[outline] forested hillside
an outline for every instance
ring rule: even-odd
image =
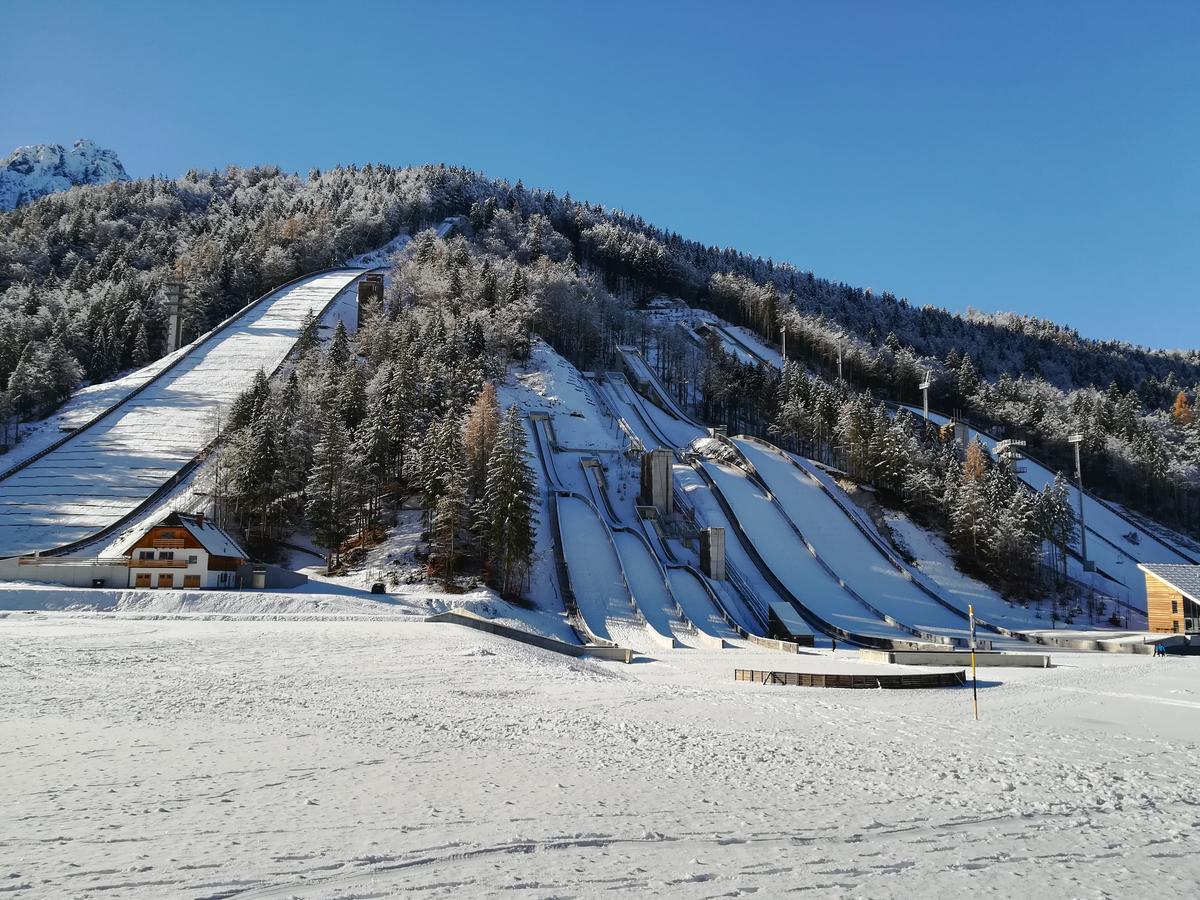
[[[1200,426],[1192,412],[1200,379],[1198,352],[1167,352],[1083,339],[1074,330],[1031,318],[953,314],[821,279],[788,265],[692,242],[628,215],[444,166],[401,169],[371,165],[297,175],[271,168],[237,169],[82,188],[47,197],[0,218],[0,372],[6,417],[43,415],[81,380],[100,380],[165,352],[161,285],[175,278],[189,285],[188,336],[194,336],[277,283],[383,244],[395,235],[456,214],[468,217],[468,243],[435,278],[426,265],[400,279],[400,306],[443,304],[452,322],[467,301],[490,311],[478,324],[494,330],[497,352],[521,355],[531,327],[583,367],[608,365],[614,346],[642,326],[627,314],[633,306],[657,294],[680,296],[777,341],[786,326],[789,356],[831,379],[839,354],[848,386],[905,401],[918,400],[917,384],[926,369],[935,373],[934,403],[1029,437],[1034,449],[1055,465],[1066,466],[1066,433],[1085,433],[1085,475],[1095,488],[1177,525],[1194,527],[1200,516]],[[777,378],[734,371],[727,360],[707,367],[708,413],[714,417],[778,419]],[[771,395],[729,390],[739,380]]]

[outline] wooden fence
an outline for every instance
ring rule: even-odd
[[[734,681],[813,687],[863,689],[911,689],[961,686],[965,683],[965,670],[946,672],[902,674],[856,674],[810,673],[735,669]]]

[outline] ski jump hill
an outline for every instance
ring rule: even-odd
[[[1085,489],[1082,494],[1088,558],[1096,567],[1097,574],[1111,585],[1097,584],[1100,589],[1112,590],[1115,585],[1126,591],[1125,603],[1144,611],[1146,599],[1144,579],[1137,567],[1138,563],[1187,565],[1200,563],[1200,558],[1159,534],[1150,531],[1115,506]],[[715,333],[729,352],[768,366],[779,367],[779,361],[733,329],[723,324],[711,322],[706,324]],[[1031,490],[1037,492],[1052,484],[1057,473],[1049,466],[1025,454],[1021,463],[1020,480]],[[991,454],[996,455],[999,438],[971,425],[971,431]],[[1074,577],[1086,581],[1089,577],[1082,567],[1082,548],[1078,541],[1072,549],[1076,558],[1072,567]],[[1077,511],[1080,507],[1080,494],[1077,484],[1068,481],[1071,507]],[[952,420],[948,415],[930,410],[930,421],[939,426],[948,424]],[[910,405],[890,403],[892,410],[903,409],[918,417],[923,416],[923,410]]]
[[[304,276],[265,294],[186,347],[172,362],[89,421],[30,458],[0,473],[0,558],[33,553],[65,553],[110,534],[169,491],[200,462],[217,437],[217,414],[250,386],[259,370],[273,375],[294,347],[304,318],[311,311],[319,318],[339,295],[367,273],[366,268],[339,268]]]

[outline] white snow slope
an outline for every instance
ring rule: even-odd
[[[271,372],[290,352],[305,314],[311,309],[319,312],[332,298],[362,275],[362,270],[341,270],[320,274],[284,288],[257,304],[237,321],[191,353],[173,369],[57,449],[0,482],[0,557],[56,547],[84,538],[120,519],[167,481],[215,437],[215,413],[250,385],[259,368]]]
[[[964,641],[970,638],[965,608],[957,615],[920,589],[886,558],[814,479],[810,477],[781,450],[765,443],[736,436],[732,441],[751,463],[789,517],[801,530],[820,556],[852,588],[874,606],[904,624],[925,632]]]
[[[0,211],[10,210],[48,194],[66,190],[73,186],[104,183],[116,180],[125,181],[130,179],[114,151],[100,148],[91,140],[77,140],[70,150],[58,145],[34,145],[19,147],[0,163]]]
[[[1074,898],[1192,897],[1200,872],[1200,840],[1190,762],[1200,753],[1200,659],[1055,653],[1056,669],[981,669],[980,722],[971,717],[970,690],[842,691],[734,683],[733,667],[817,670],[831,664],[828,652],[790,656],[738,650],[676,650],[632,666],[566,658],[458,627],[399,621],[248,621],[126,620],[108,614],[16,613],[0,618],[0,886],[8,898],[91,898],[669,897]]]

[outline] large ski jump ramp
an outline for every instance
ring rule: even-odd
[[[259,369],[272,373],[291,351],[307,311],[319,314],[342,291],[367,272],[363,269],[343,269],[320,273],[288,284],[257,302],[219,330],[202,339],[174,365],[124,399],[51,452],[10,473],[0,484],[0,557],[53,549],[79,541],[116,524],[171,480],[215,438],[217,413],[250,385]]]

